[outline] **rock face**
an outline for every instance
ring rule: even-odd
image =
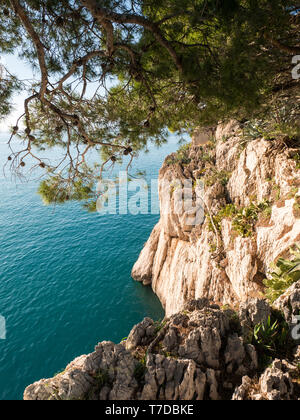
[[[216,400],[230,397],[236,385],[240,385],[243,375],[252,374],[257,368],[257,358],[255,350],[251,345],[243,342],[240,325],[236,321],[234,312],[230,310],[221,311],[216,305],[211,305],[207,299],[189,302],[184,311],[173,316],[160,325],[147,318],[132,329],[126,341],[117,345],[110,342],[100,343],[92,354],[81,356],[68,365],[65,371],[51,379],[42,380],[28,387],[24,394],[24,400],[73,400],[90,399],[129,400],[133,399],[154,400],[178,400],[207,399]]]
[[[247,376],[243,377],[242,385],[236,389],[233,396],[232,400],[269,400],[273,401],[280,400],[289,400],[293,399],[294,393],[294,387],[292,379],[292,372],[295,368],[291,366],[285,361],[281,361],[277,359],[273,362],[271,367],[266,369],[266,370],[261,376],[257,384]]]
[[[24,393],[24,400],[232,400],[294,400],[300,397],[299,383],[300,373],[298,366],[300,356],[299,347],[295,348],[294,360],[291,362],[275,360],[272,365],[260,374],[257,350],[246,337],[250,323],[264,323],[272,308],[263,300],[254,299],[244,304],[239,314],[231,309],[222,309],[204,299],[189,301],[183,310],[158,324],[147,318],[133,328],[126,341],[116,345],[111,342],[103,342],[97,345],[93,353],[79,357],[66,367],[65,371],[50,379],[44,379],[29,386]]]
[[[289,324],[293,324],[293,318],[300,315],[300,282],[298,282],[293,284],[290,288],[289,287],[283,295],[282,295],[275,301],[274,306],[279,310],[283,312],[286,319]]]
[[[161,169],[159,177],[159,189],[161,216],[132,271],[133,278],[151,286],[161,301],[166,311],[167,316],[174,314],[190,300],[205,297],[221,304],[235,304],[251,298],[259,297],[263,287],[262,282],[271,263],[280,256],[287,256],[290,247],[300,240],[299,196],[300,174],[293,157],[298,150],[276,141],[270,142],[260,139],[250,141],[243,139],[241,126],[234,121],[226,125],[220,125],[215,132],[215,145],[192,145],[186,158],[180,161],[176,155],[169,156]],[[252,233],[247,232],[246,220],[242,226],[245,232],[238,231],[230,218],[224,216],[217,227],[213,222],[221,210],[230,203],[237,209],[247,211],[252,202],[257,204],[268,201],[270,203],[265,211],[260,213],[255,221]],[[183,182],[189,178],[195,184],[198,179],[204,181],[205,189],[201,197],[206,216],[204,221],[195,221],[195,212],[180,207],[184,191],[177,187],[176,181]],[[191,197],[197,195],[197,185]]]

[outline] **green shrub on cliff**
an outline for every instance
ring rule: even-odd
[[[289,327],[281,313],[277,311],[273,311],[266,323],[260,323],[254,326],[252,344],[254,345],[258,354],[259,367],[263,369],[272,362],[275,358],[285,358],[289,357],[293,344],[289,332]]]
[[[270,203],[267,201],[263,201],[257,204],[252,202],[248,207],[241,208],[237,208],[234,204],[229,204],[222,208],[213,218],[214,223],[218,230],[222,229],[221,228],[221,223],[223,219],[227,218],[232,221],[232,227],[235,232],[239,235],[245,237],[250,237],[254,232],[255,225],[258,220],[260,214],[264,213],[269,215],[270,211]],[[210,224],[210,229],[213,230],[212,223]]]
[[[136,379],[139,384],[144,381],[145,375],[147,371],[146,363],[147,361],[147,352],[137,363],[135,367],[134,374],[135,379]]]
[[[222,170],[223,171],[219,171],[215,168],[213,168],[210,173],[205,175],[204,180],[204,184],[207,186],[213,186],[216,182],[220,182],[222,184],[221,185],[225,186],[228,184],[230,177],[230,172]]]
[[[192,144],[188,143],[183,145],[176,151],[178,152],[174,153],[170,158],[168,158],[166,162],[168,166],[176,163],[181,163],[179,164],[185,165],[189,164],[191,161],[189,154],[191,145]]]
[[[300,140],[300,126],[298,121],[300,113],[300,104],[287,103],[286,98],[279,102],[274,109],[274,113],[268,114],[267,118],[263,119],[255,119],[246,123],[245,123],[243,131],[243,140],[241,144],[245,145],[250,141],[262,138],[266,140],[278,140],[283,138],[285,141],[290,140]]]
[[[250,206],[240,209],[233,218],[232,223],[233,229],[240,235],[244,237],[249,237],[253,234],[256,222],[258,222],[259,214],[268,212],[266,211],[270,208],[270,204],[268,201],[264,201],[257,204],[253,203],[252,202]]]
[[[296,153],[293,157],[293,158],[296,163],[296,169],[299,170],[300,170],[300,153]]]
[[[264,282],[266,289],[265,293],[267,298],[272,302],[273,302],[278,298],[294,283],[300,279],[300,244],[296,244],[290,251],[291,255],[291,259],[279,258],[276,263],[272,264],[272,270],[269,275],[269,276]]]

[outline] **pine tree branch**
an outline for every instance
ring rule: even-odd
[[[16,13],[19,17],[26,30],[31,38],[35,46],[38,57],[39,64],[41,73],[42,79],[40,94],[41,99],[43,99],[45,95],[47,89],[48,81],[48,74],[46,62],[45,55],[44,47],[39,37],[26,13],[25,9],[24,9],[19,0],[10,0],[13,7]]]
[[[169,41],[166,40],[161,31],[158,25],[141,16],[137,15],[129,14],[121,14],[109,11],[101,7],[96,0],[81,0],[81,2],[91,13],[98,21],[102,22],[106,20],[116,23],[123,24],[135,24],[143,27],[151,32],[159,43],[168,51],[176,66],[179,71],[183,73],[183,69],[180,57],[179,57]]]

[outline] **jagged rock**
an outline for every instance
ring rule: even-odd
[[[36,383],[27,387],[24,394],[24,400],[81,400],[96,383],[94,379],[83,367],[86,361],[86,356],[81,356],[73,361],[66,369],[64,372],[51,379],[43,379]]]
[[[200,128],[195,129],[192,138],[192,143],[196,146],[203,145],[209,142],[213,136],[215,132],[215,129],[213,128],[204,128],[198,127]]]
[[[179,400],[203,399],[206,381],[205,375],[196,365],[194,361],[181,359],[178,360],[165,357],[161,355],[148,355],[147,362],[147,372],[145,378],[146,383],[141,394],[141,399],[146,400],[166,399],[173,400],[181,399]]]
[[[238,366],[240,366],[245,358],[246,354],[244,346],[243,339],[236,334],[233,335],[228,337],[227,346],[225,352],[225,363],[226,365],[230,364],[230,371],[232,371],[232,366],[234,363]]]
[[[262,393],[267,400],[290,400],[293,394],[293,385],[290,374],[287,371],[285,363],[279,360],[275,360],[270,368],[267,369],[260,379],[260,388]]]
[[[300,220],[294,210],[296,201],[295,192],[291,195],[291,187],[300,187],[300,171],[296,169],[295,160],[290,158],[290,149],[279,149],[274,153],[275,143],[259,139],[249,142],[241,150],[241,126],[236,120],[216,127],[216,146],[212,151],[208,145],[192,146],[190,150],[191,163],[183,166],[178,163],[168,164],[169,156],[161,169],[159,177],[159,191],[161,216],[132,271],[133,278],[151,285],[165,309],[168,317],[184,307],[187,301],[204,297],[220,304],[239,304],[252,298],[259,297],[264,288],[263,281],[271,263],[288,250],[296,242],[300,240]],[[269,217],[260,219],[256,225],[252,237],[241,237],[233,228],[231,220],[225,218],[221,221],[218,236],[211,226],[211,219],[205,207],[206,217],[194,226],[186,224],[192,213],[182,208],[182,191],[176,186],[191,176],[202,179],[210,172],[213,167],[215,171],[224,171],[230,178],[227,185],[216,176],[206,185],[204,194],[200,195],[213,216],[228,202],[240,207],[247,207],[251,202],[272,201]],[[274,198],[275,189],[281,193],[280,201]],[[195,186],[196,197],[200,190]],[[170,200],[170,184],[173,192]]]
[[[136,348],[138,346],[144,346],[150,344],[150,343],[153,339],[155,334],[155,328],[153,320],[149,318],[145,318],[142,322],[136,325],[132,330],[125,343],[125,346],[127,350],[132,350]]]
[[[251,378],[247,376],[244,376],[242,379],[242,384],[238,387],[235,390],[232,397],[232,400],[236,400],[239,401],[243,400],[247,400],[251,389],[253,386],[253,382]]]
[[[281,361],[277,359],[273,362],[271,367],[267,368],[260,378],[258,382],[246,376],[244,377],[240,386],[236,388],[232,398],[234,400],[289,400],[294,399],[294,388],[292,380],[291,371],[292,367],[285,361]]]
[[[271,314],[271,308],[268,302],[264,299],[255,298],[245,302],[240,305],[239,312],[239,317],[241,321],[241,326],[247,325],[253,327],[260,323],[267,323],[268,319]]]
[[[257,370],[258,366],[258,358],[256,350],[254,346],[250,344],[247,344],[246,347],[247,354],[248,354],[252,362],[250,366],[250,369],[253,371]]]
[[[185,308],[188,311],[200,310],[210,305],[210,303],[209,299],[205,298],[201,298],[197,300],[191,300],[186,303]]]
[[[177,329],[175,328],[169,328],[168,332],[166,334],[162,343],[167,352],[171,352],[177,349],[179,340],[177,334]]]
[[[222,399],[240,383],[244,375],[251,374],[257,363],[257,356],[254,348],[243,341],[242,337],[232,331],[231,310],[221,310],[207,300],[202,300],[188,302],[184,311],[166,319],[160,330],[154,327],[153,321],[147,318],[133,328],[126,342],[116,345],[110,342],[100,343],[91,354],[79,358],[66,367],[65,372],[51,379],[44,379],[30,386],[25,390],[24,399],[31,400],[59,399],[63,400],[100,399],[115,400],[148,399],[179,399],[184,400],[208,398],[214,400]]]
[[[271,308],[268,302],[264,299],[253,298],[241,304],[239,310],[239,317],[241,325],[243,330],[243,334],[245,338],[251,340],[252,335],[253,333],[253,329],[256,325],[260,323],[265,324],[268,320],[268,319],[271,314]]]
[[[227,143],[227,140],[233,138],[233,136],[237,136],[239,133],[240,135],[241,127],[237,120],[231,120],[225,123],[219,124],[216,130],[216,140],[218,141],[222,141],[224,145],[225,144]]]
[[[207,380],[209,387],[209,398],[214,401],[220,400],[220,396],[218,392],[218,381],[220,372],[210,369],[208,369],[206,373]]]
[[[286,320],[290,324],[292,324],[294,317],[300,315],[300,280],[292,285],[289,289],[287,289],[285,293],[276,300],[274,304],[274,307],[283,312]]]
[[[24,400],[67,400],[100,399],[100,393],[108,399],[120,399],[124,400],[133,399],[138,388],[138,384],[134,376],[137,362],[131,354],[125,349],[123,345],[119,345],[109,342],[103,342],[96,347],[94,352],[86,356],[82,356],[76,359],[69,365],[64,372],[51,379],[46,380],[42,380],[26,388],[24,395]]]

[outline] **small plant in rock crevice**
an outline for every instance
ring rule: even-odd
[[[300,197],[298,196],[296,197],[295,198],[295,202],[293,206],[293,213],[295,218],[300,218]]]
[[[100,369],[93,377],[97,385],[97,388],[101,389],[104,385],[109,383],[110,381],[109,374],[107,370],[104,370]]]
[[[230,177],[230,175],[231,173],[227,171],[218,171],[217,169],[213,168],[211,172],[204,176],[204,184],[207,186],[212,186],[218,182],[220,182],[224,187],[228,184]]]
[[[188,143],[183,145],[177,150],[177,152],[172,155],[166,160],[166,164],[169,166],[174,164],[179,163],[183,165],[187,165],[191,162],[191,158],[189,157],[191,145],[192,144]]]
[[[242,208],[238,208],[233,204],[229,204],[220,210],[213,218],[215,225],[220,232],[221,228],[221,223],[223,219],[227,218],[232,220],[232,226],[234,231],[239,235],[245,238],[252,236],[253,233],[260,214],[270,215],[271,211],[270,203],[268,201],[264,201],[258,204],[252,203],[247,207]]]
[[[294,344],[292,339],[291,339],[289,327],[285,320],[283,315],[281,312],[273,310],[271,315],[266,322],[255,325],[253,332],[252,344],[254,345],[258,353],[259,367],[262,369],[266,368],[275,358],[288,359],[291,355]]]
[[[139,360],[135,367],[134,373],[134,377],[137,381],[139,384],[143,382],[147,371],[146,363],[147,355],[147,353],[143,358]]]
[[[265,293],[267,298],[272,302],[273,302],[279,297],[294,283],[300,279],[300,244],[295,244],[295,246],[290,249],[291,257],[290,259],[279,258],[275,264],[274,262],[271,266],[272,271],[269,274],[268,278],[264,282],[266,289]]]
[[[156,336],[160,331],[166,324],[166,321],[161,320],[157,320],[159,321],[154,322],[155,332]]]
[[[295,186],[293,188],[292,186],[287,196],[287,199],[291,199],[296,198],[297,193],[298,195],[299,188]]]
[[[236,215],[234,216],[232,225],[234,230],[240,235],[244,237],[249,237],[253,234],[256,222],[258,221],[259,215],[264,212],[265,214],[270,207],[270,203],[268,201],[264,201],[256,205],[253,203],[249,206],[238,211]]]
[[[299,170],[300,170],[300,152],[299,152],[295,154],[292,159],[296,162],[296,169]]]

